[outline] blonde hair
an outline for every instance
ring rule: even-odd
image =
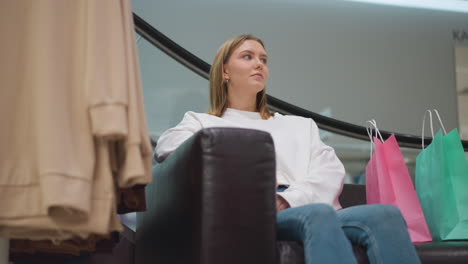
[[[227,82],[225,81],[223,76],[224,66],[228,61],[234,50],[247,40],[254,40],[261,44],[263,48],[265,47],[262,41],[258,38],[252,35],[244,34],[232,38],[223,43],[216,53],[214,60],[209,73],[210,103],[210,107],[209,114],[221,117],[225,111],[228,105],[228,91]],[[256,111],[258,111],[263,119],[267,119],[274,115],[267,109],[267,98],[265,88],[256,94]]]

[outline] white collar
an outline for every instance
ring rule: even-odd
[[[255,112],[240,110],[231,108],[227,108],[223,114],[222,117],[224,118],[228,117],[229,118],[231,117],[236,118],[240,118],[256,120],[260,119],[261,120],[262,118],[259,112]]]

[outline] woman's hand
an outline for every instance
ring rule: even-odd
[[[282,197],[278,195],[276,197],[276,204],[277,212],[279,212],[288,208],[290,208],[290,206],[288,202]]]

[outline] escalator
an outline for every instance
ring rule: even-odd
[[[172,87],[152,87],[158,84],[157,80],[152,79],[151,87],[145,89],[145,105],[150,128],[150,132],[154,139],[165,130],[176,125],[186,111],[206,112],[208,104],[208,76],[210,65],[160,32],[134,12],[135,29],[137,33],[138,46],[148,49],[155,49],[158,54],[156,58],[140,57],[143,77],[152,75],[162,79],[162,83],[171,83]],[[324,113],[316,113],[305,109],[272,96],[268,94],[268,105],[271,110],[284,114],[290,114],[314,119],[321,131],[322,140],[333,147],[344,164],[348,174],[345,180],[348,183],[364,183],[364,172],[369,156],[370,145],[366,127],[335,119]],[[412,177],[414,180],[414,169],[416,156],[420,152],[422,140],[420,136],[405,134],[393,131],[380,131],[385,139],[394,133],[402,150]],[[188,76],[189,82],[182,82],[178,76],[172,76],[172,71]],[[162,89],[166,89],[164,94],[172,94],[174,98],[160,98],[157,93]],[[424,137],[424,146],[430,144],[432,138]],[[468,141],[462,141],[466,153],[468,149]],[[142,82],[145,87],[149,85]],[[160,118],[168,116],[171,118]]]
[[[147,83],[143,80],[146,112],[149,123],[151,136],[155,139],[165,130],[176,125],[182,118],[183,114],[187,111],[206,112],[208,104],[208,80],[210,65],[174,41],[157,30],[138,15],[134,13],[135,30],[137,34],[137,41],[140,47],[155,50],[150,54],[140,55],[140,60],[142,75],[150,76],[152,81]],[[320,129],[320,136],[325,143],[333,147],[346,169],[345,183],[365,184],[365,168],[370,156],[370,144],[366,127],[336,119],[331,117],[328,111],[317,113],[305,109],[272,96],[268,94],[268,105],[271,110],[283,114],[290,114],[314,119]],[[380,131],[385,139],[394,134],[405,157],[406,164],[414,182],[414,175],[417,155],[421,152],[421,144],[426,146],[432,142],[432,137],[423,137],[392,131]],[[445,256],[446,252],[438,251],[436,244],[436,251],[427,246],[427,251],[431,254]],[[468,141],[461,141],[466,154],[468,150]],[[177,78],[180,73],[186,74],[187,78]],[[159,96],[160,89],[164,90],[164,96]],[[140,235],[147,231],[142,229]],[[173,95],[167,99],[168,94]],[[463,243],[460,247],[466,247]],[[157,79],[163,82],[158,83]],[[423,246],[421,251],[425,250]]]

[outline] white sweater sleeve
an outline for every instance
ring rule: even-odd
[[[325,203],[330,205],[337,209],[341,208],[338,197],[341,192],[343,184],[345,172],[343,165],[336,155],[334,149],[324,144],[319,137],[319,131],[317,126],[313,120],[311,120],[311,126],[310,157],[307,174],[298,181],[291,184],[290,187],[283,192],[278,194],[288,202],[291,207],[295,207],[313,203]]]
[[[166,131],[159,137],[155,150],[156,156],[156,161],[161,162],[174,151],[184,142],[193,135],[197,132],[202,129],[202,125],[196,116],[194,112],[186,112],[183,119],[175,128],[171,128]]]

